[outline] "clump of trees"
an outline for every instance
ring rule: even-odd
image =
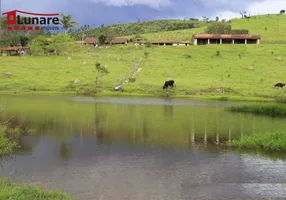
[[[7,28],[7,21],[6,17],[1,17],[0,15],[0,46],[17,46],[21,45],[22,46],[26,46],[32,41],[37,38],[37,42],[38,41],[42,41],[41,36],[42,36],[46,37],[51,35],[51,32],[42,30],[32,31],[27,30],[15,31],[8,31]],[[61,14],[61,18],[60,21],[65,33],[65,35],[70,28],[75,28],[77,24],[77,22],[73,20],[72,19],[72,15],[69,15]],[[54,39],[57,40],[56,36]],[[38,38],[36,37],[40,36],[40,38]],[[58,36],[61,37],[63,36]]]
[[[220,22],[215,22],[210,24],[209,24],[205,30],[205,33],[212,34],[248,34],[249,32],[248,30],[244,29],[232,29],[231,25],[226,23]]]
[[[75,39],[70,36],[71,35],[65,34],[55,34],[57,35],[52,35],[50,39],[48,39],[44,36],[42,36],[42,35],[35,38],[30,47],[31,53],[31,54],[36,55],[41,55],[49,53],[53,53],[57,55],[63,54],[65,52],[69,49],[70,49],[71,45],[75,45],[74,44]]]
[[[108,39],[107,32],[110,30],[115,33],[117,37],[123,36],[140,34],[160,32],[163,31],[167,31],[187,29],[195,28],[199,27],[204,24],[203,22],[198,20],[199,19],[192,18],[189,20],[159,20],[143,22],[139,22],[126,24],[117,24],[106,26],[100,26],[96,28],[91,27],[87,25],[78,28],[71,33],[78,41],[82,38],[82,32],[84,31],[86,35],[89,35],[94,37],[98,37],[102,34],[105,34]]]
[[[98,37],[98,41],[100,45],[104,45],[106,41],[106,36],[103,34],[102,34]]]
[[[205,30],[205,33],[212,34],[231,34],[231,32],[232,28],[230,24],[228,24],[221,22],[215,22],[210,24],[209,24]]]

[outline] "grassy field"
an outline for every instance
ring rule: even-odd
[[[26,185],[22,185],[14,182],[15,181],[8,180],[4,178],[0,178],[0,199],[4,199],[3,200],[7,199],[28,200],[26,199],[33,200],[70,200],[74,199],[64,194],[54,191],[49,191],[35,187],[30,186]]]
[[[108,49],[93,49],[89,50],[87,46],[79,52],[75,52],[71,60],[67,60],[67,56],[28,56],[20,58],[18,57],[0,57],[1,68],[0,88],[2,92],[16,92],[20,93],[29,91],[34,92],[72,92],[81,91],[87,94],[92,92],[112,95],[118,94],[112,90],[121,76],[132,71],[141,56],[143,60],[141,67],[142,69],[136,76],[136,82],[124,84],[124,94],[135,94],[146,95],[165,96],[167,92],[163,92],[162,88],[164,81],[171,79],[175,79],[177,83],[177,87],[171,92],[174,96],[210,96],[214,95],[227,98],[227,96],[240,97],[274,98],[284,93],[283,90],[275,89],[274,84],[278,82],[284,82],[286,73],[284,69],[285,65],[285,60],[279,61],[275,59],[278,56],[286,58],[285,45],[266,44],[264,45],[219,45],[179,47],[168,46],[152,47],[136,47],[132,44],[124,46],[113,46]],[[108,65],[109,74],[101,78],[99,84],[95,85],[95,62],[99,62],[104,65]],[[4,76],[4,72],[12,72],[11,77]],[[77,84],[72,83],[75,79],[79,79],[81,83]],[[254,67],[252,71],[247,68],[250,66]],[[149,52],[147,58],[145,52]],[[224,91],[220,89],[224,87]]]

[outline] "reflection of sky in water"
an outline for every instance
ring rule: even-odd
[[[231,105],[235,105],[242,104],[238,102],[234,102],[212,101],[205,101],[193,100],[185,99],[163,98],[147,98],[149,97],[142,98],[138,98],[134,97],[130,98],[118,97],[109,98],[101,97],[97,98],[83,97],[40,97],[41,99],[54,100],[66,100],[76,102],[97,103],[105,103],[110,104],[108,103],[119,104],[123,104],[150,105],[164,105],[185,106],[200,106],[223,107]]]
[[[123,142],[113,143],[109,148],[105,145],[96,143],[96,139],[91,137],[82,138],[78,137],[70,138],[66,143],[66,148],[70,151],[66,159],[60,155],[62,143],[48,137],[42,137],[37,146],[33,149],[32,153],[18,156],[16,160],[7,161],[0,171],[0,175],[7,175],[12,172],[17,180],[30,182],[55,189],[59,189],[76,196],[80,199],[99,199],[100,195],[104,199],[171,199],[193,199],[197,198],[210,199],[229,199],[253,197],[261,198],[272,197],[282,197],[286,195],[286,185],[276,185],[286,179],[285,162],[280,161],[276,162],[252,156],[241,156],[231,152],[194,149],[189,151],[177,148],[168,149],[129,145]]]

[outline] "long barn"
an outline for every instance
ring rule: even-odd
[[[242,34],[194,34],[193,37],[193,44],[196,45],[216,44],[260,44],[261,37],[260,35]]]

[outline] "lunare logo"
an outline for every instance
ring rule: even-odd
[[[34,30],[47,29],[51,29],[58,30],[59,28],[60,27],[56,26],[60,24],[59,14],[45,14],[26,12],[18,10],[14,10],[7,12],[3,13],[3,15],[7,15],[7,30],[16,30],[14,31],[21,30]],[[26,14],[24,15],[20,16],[20,15],[16,13]]]

